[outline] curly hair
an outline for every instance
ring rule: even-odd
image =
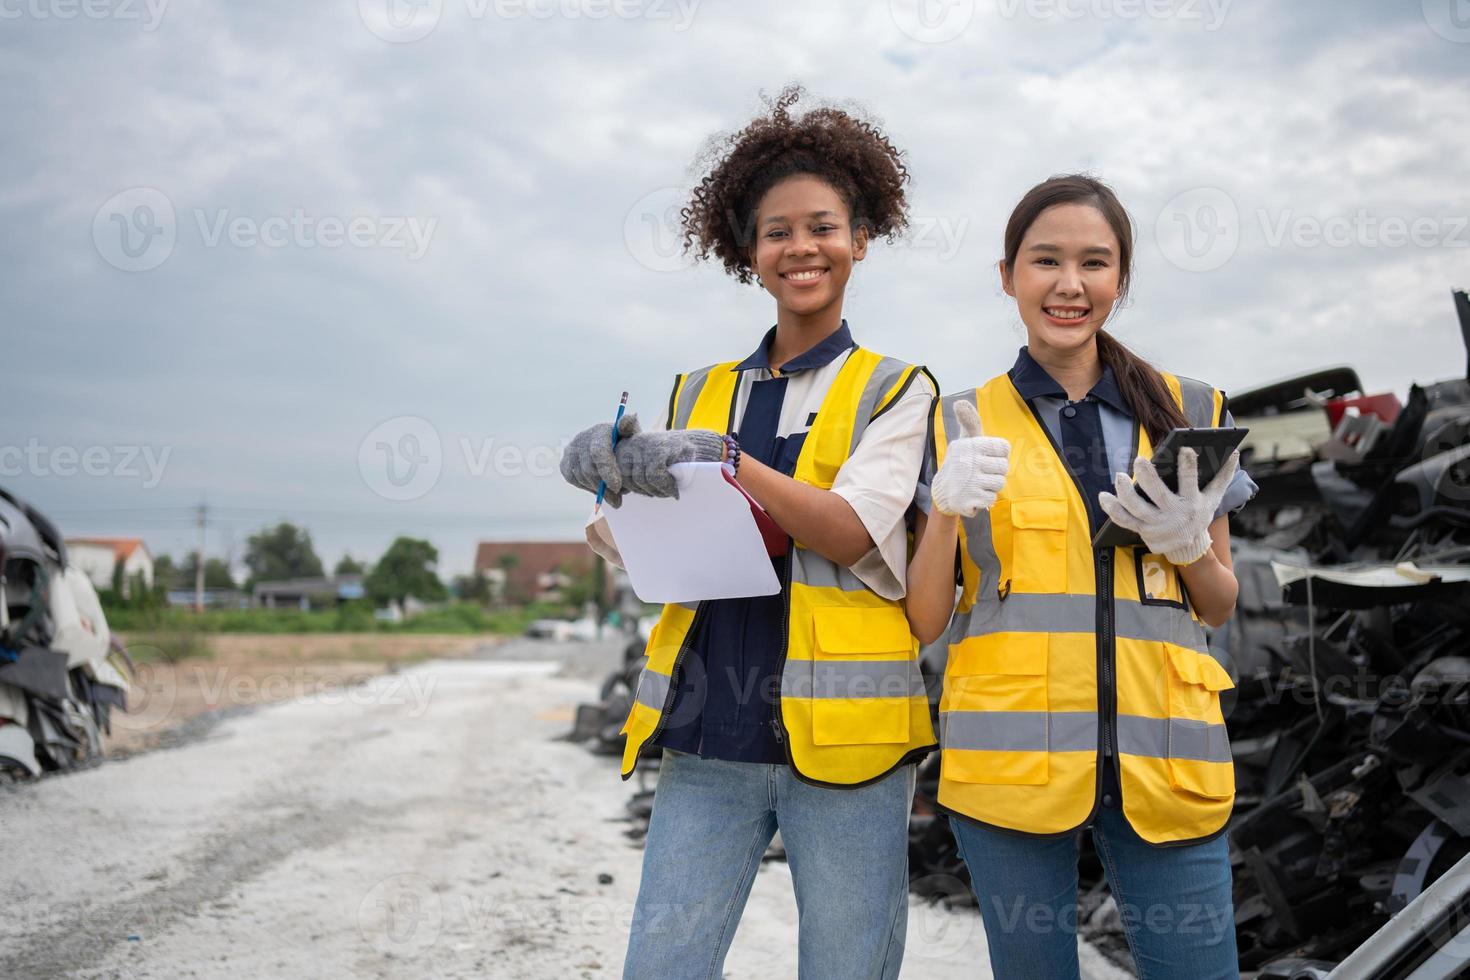
[[[774,100],[764,99],[771,110],[736,133],[711,139],[699,159],[707,163],[707,171],[681,212],[685,249],[703,261],[715,255],[739,282],[749,284],[753,278],[750,250],[753,244],[756,207],[766,192],[779,181],[797,175],[812,175],[828,183],[841,195],[852,217],[851,227],[866,227],[870,236],[894,240],[908,224],[908,206],[904,186],[910,178],[900,152],[874,122],[834,107],[816,107],[794,117],[790,110],[805,93],[799,85],[789,85]]]

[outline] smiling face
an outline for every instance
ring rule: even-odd
[[[1003,288],[1015,299],[1032,347],[1070,353],[1090,344],[1107,319],[1119,294],[1120,268],[1118,239],[1101,211],[1088,204],[1071,203],[1052,206],[1041,213],[1025,233],[1012,268],[1000,263]]]
[[[812,316],[840,303],[854,264],[865,256],[868,236],[865,226],[852,230],[850,209],[837,190],[823,180],[809,175],[797,175],[776,183],[762,197],[757,208],[752,263],[767,292],[775,298],[780,312],[805,317]]]

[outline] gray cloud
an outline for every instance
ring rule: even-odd
[[[1008,366],[1023,335],[993,273],[1007,211],[1030,184],[1054,172],[1088,168],[1113,182],[1137,220],[1140,242],[1135,299],[1116,332],[1168,367],[1232,388],[1346,360],[1377,390],[1437,379],[1464,362],[1447,291],[1467,281],[1467,247],[1271,244],[1271,229],[1369,217],[1450,221],[1470,214],[1463,169],[1470,127],[1462,45],[1433,32],[1417,4],[1226,4],[1216,29],[1184,16],[1127,18],[1127,0],[1043,4],[981,1],[958,38],[926,45],[899,29],[903,4],[696,4],[683,31],[674,4],[630,3],[638,18],[500,16],[472,0],[444,0],[442,20],[422,41],[395,45],[373,36],[354,2],[235,4],[172,0],[153,31],[126,19],[11,18],[0,36],[8,83],[0,97],[12,139],[0,167],[0,289],[7,298],[9,445],[171,447],[165,477],[152,489],[128,478],[21,474],[3,481],[80,532],[143,532],[157,551],[192,547],[186,509],[205,494],[222,517],[210,548],[221,549],[277,515],[310,525],[324,553],[376,554],[399,531],[431,537],[451,572],[467,568],[476,537],[575,536],[587,501],[554,476],[502,475],[476,462],[487,446],[531,453],[610,413],[623,387],[646,416],[657,415],[675,371],[748,352],[774,315],[759,293],[671,255],[665,208],[698,177],[689,166],[711,133],[739,128],[759,106],[757,92],[798,77],[821,97],[857,100],[882,118],[913,169],[912,209],[929,234],[874,251],[855,276],[847,314],[862,342],[931,365],[947,388],[974,385]],[[403,415],[429,419],[442,439],[442,472],[433,490],[407,503],[384,500],[358,470],[360,443],[380,423]],[[93,239],[94,217],[113,194],[156,187],[174,208],[175,247],[156,269],[126,273],[106,263]],[[1207,272],[1178,267],[1155,236],[1170,200],[1199,187],[1221,189],[1237,211],[1237,243],[1229,260]],[[301,211],[314,230],[279,247],[208,242],[221,213],[257,230]],[[436,222],[421,259],[381,242],[390,218]],[[378,246],[331,245],[320,219],[370,219]]]

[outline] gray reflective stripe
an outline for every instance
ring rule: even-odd
[[[801,698],[901,698],[922,697],[926,694],[922,676],[916,664],[910,660],[797,661],[787,660],[783,674],[781,691],[782,697]]]
[[[984,598],[986,593],[993,597],[1000,584],[1000,564],[993,545],[989,511],[982,511],[974,517],[962,519],[966,551],[969,558],[980,571],[980,584],[977,590],[977,606]],[[941,399],[941,418],[947,442],[957,437],[960,430],[954,409],[959,400],[967,399],[974,403],[977,393],[975,388],[957,395],[947,396]]]
[[[698,601],[688,601],[684,602],[679,602],[674,604],[691,611],[697,611],[699,605]]]
[[[1196,380],[1179,377],[1184,414],[1191,427],[1200,428],[1214,426],[1214,388]]]
[[[867,587],[849,568],[838,565],[822,557],[809,549],[792,548],[792,580],[813,587],[835,588],[847,592],[858,592],[867,591]]]
[[[946,749],[994,751],[1096,751],[1098,720],[1096,712],[949,711],[941,714],[941,745]]]
[[[687,375],[677,400],[675,414],[670,428],[677,429],[686,429],[695,404],[713,366],[691,372]]]
[[[662,711],[666,702],[670,686],[670,677],[647,668],[641,673],[638,685],[637,698],[638,702],[656,711]]]
[[[1118,718],[1118,746],[1120,753],[1159,758],[1189,759],[1214,762],[1231,762],[1232,758],[1226,726],[1187,719],[1163,719],[1121,714]]]
[[[983,595],[964,620],[965,634],[952,636],[952,641],[957,642],[967,636],[981,636],[1004,632],[1093,633],[1096,629],[1096,600],[1092,595],[1012,593],[1002,602],[991,595]],[[1146,605],[1133,600],[1114,598],[1114,629],[1117,637],[1147,641],[1167,642],[1205,654],[1209,654],[1202,629],[1185,610],[1169,605]]]
[[[878,410],[880,400],[885,393],[896,384],[910,366],[903,361],[885,356],[878,362],[868,380],[859,401],[849,447],[849,455],[854,451],[874,413]]]

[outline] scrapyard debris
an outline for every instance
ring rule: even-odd
[[[1235,617],[1210,635],[1210,649],[1238,681],[1223,699],[1235,760],[1238,799],[1229,828],[1241,969],[1262,978],[1309,980],[1328,972],[1470,852],[1470,384],[1465,378],[1412,387],[1405,402],[1390,394],[1366,394],[1355,370],[1339,366],[1230,396],[1236,423],[1250,429],[1241,457],[1261,491],[1231,522],[1233,559],[1240,590]],[[915,894],[954,905],[974,905],[968,875],[943,816],[934,809],[939,763],[937,753],[921,764],[910,828],[910,875]],[[1132,966],[1120,922],[1086,833],[1078,869],[1081,935],[1123,966]],[[641,643],[603,689],[603,703],[578,726],[600,751],[621,752],[620,728],[641,670]],[[640,792],[631,805],[638,839],[646,832],[655,757],[639,760]],[[944,649],[940,643],[920,655],[932,706],[937,712]],[[1452,294],[1467,349],[1466,375],[1470,378],[1470,297],[1458,289]],[[1405,966],[1372,974],[1383,978],[1410,975]]]
[[[45,771],[63,771],[95,765],[102,757],[102,734],[110,731],[111,709],[125,707],[128,682],[122,670],[133,671],[124,649],[109,631],[96,593],[85,573],[68,564],[65,545],[58,530],[44,516],[23,501],[0,488],[0,783],[36,778]]]

